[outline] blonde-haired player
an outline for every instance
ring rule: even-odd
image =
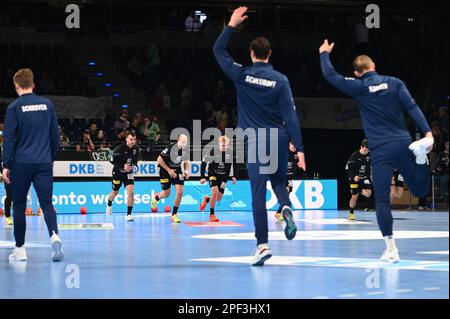
[[[216,202],[220,202],[223,197],[233,162],[233,155],[228,152],[229,148],[229,138],[225,136],[221,136],[219,139],[219,154],[214,154],[213,148],[209,154],[205,155],[202,161],[201,168],[201,178],[200,183],[203,184],[207,181],[205,175],[207,164],[208,166],[208,178],[211,191],[211,195],[204,196],[200,206],[200,211],[203,211],[208,203],[210,204],[210,222],[219,222],[219,220],[215,214],[215,206]],[[231,180],[233,184],[236,182],[236,178],[231,175]]]

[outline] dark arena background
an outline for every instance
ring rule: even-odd
[[[449,299],[448,142],[449,71],[448,34],[448,1],[433,0],[365,1],[292,0],[278,1],[118,1],[86,0],[0,1],[0,136],[3,152],[12,128],[6,116],[8,108],[18,97],[12,80],[18,69],[29,68],[34,72],[35,93],[52,101],[58,118],[60,142],[53,168],[53,203],[65,257],[59,264],[50,259],[52,247],[35,187],[29,189],[26,207],[26,262],[8,260],[15,246],[15,206],[12,202],[12,219],[6,219],[5,175],[0,184],[0,299],[169,299],[173,301],[167,309],[173,316],[194,313],[203,318],[208,308],[192,307],[217,303],[210,316],[227,316],[222,304],[228,303],[229,316],[243,315],[246,308],[235,303],[259,305],[260,316],[274,317],[280,300],[331,299]],[[279,205],[271,186],[267,185],[266,205],[268,212],[269,242],[273,255],[262,268],[249,266],[255,250],[255,228],[252,211],[252,190],[245,162],[232,165],[236,184],[230,180],[214,212],[220,221],[211,220],[209,207],[199,210],[205,195],[212,194],[208,182],[201,184],[201,152],[213,137],[200,138],[203,131],[214,127],[224,134],[226,128],[236,129],[239,118],[235,84],[220,67],[213,53],[213,45],[227,25],[235,8],[247,5],[247,18],[232,34],[226,50],[242,66],[252,66],[248,43],[262,35],[270,41],[272,52],[269,63],[288,78],[301,128],[307,170],[296,174],[290,198],[298,235],[291,241],[285,240],[285,222],[274,217]],[[329,84],[322,73],[319,49],[325,39],[336,44],[330,58],[337,72],[347,77],[354,77],[352,61],[359,55],[369,55],[375,63],[377,73],[401,79],[421,109],[433,133],[434,145],[428,155],[430,178],[428,195],[417,199],[405,182],[402,194],[392,200],[394,235],[401,259],[396,264],[379,261],[385,245],[378,226],[375,198],[358,197],[354,218],[349,218],[350,185],[346,165],[352,153],[358,151],[365,136],[357,101]],[[176,189],[152,209],[152,198],[162,190],[158,158],[170,142],[176,142],[176,128],[183,128],[188,136],[188,152],[191,158],[190,178],[185,181],[177,223],[172,218]],[[127,218],[127,191],[123,186],[112,203],[112,215],[106,214],[113,167],[111,160],[114,148],[125,141],[127,131],[134,131],[139,154],[135,170],[133,220]],[[424,137],[412,117],[403,113],[412,141]],[[236,157],[243,156],[242,140],[231,138]],[[20,134],[27,135],[26,125]]]

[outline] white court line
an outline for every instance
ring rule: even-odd
[[[380,240],[381,236],[380,232],[375,230],[323,230],[311,231],[298,231],[296,236],[293,240],[297,241],[300,240],[317,240],[321,241],[328,240]],[[395,236],[396,240],[401,239],[432,238],[449,238],[449,231],[396,231]],[[246,232],[244,233],[217,233],[196,235],[192,236],[193,238],[214,239],[245,240],[254,240],[254,232]],[[269,238],[272,240],[286,240],[284,232],[280,231],[269,231]]]
[[[298,221],[319,225],[349,225],[368,224],[373,224],[370,222],[356,221],[352,221],[345,219],[316,219],[310,218],[312,219],[296,219],[296,221]]]
[[[415,252],[418,254],[434,254],[449,255],[449,251],[448,250],[446,251],[431,251]]]
[[[428,288],[424,288],[423,290],[428,291],[440,290],[440,287],[426,287]]]
[[[378,259],[354,258],[336,257],[323,257],[301,256],[275,256],[266,262],[267,265],[296,266],[304,266],[350,268],[366,268],[389,269],[421,270],[426,271],[448,271],[449,265],[447,261],[427,261],[403,260],[397,263],[392,264],[381,261]],[[191,259],[192,261],[209,262],[232,263],[250,263],[252,256],[236,256],[232,257],[206,258]]]
[[[171,213],[156,213],[152,214],[145,214],[133,215],[134,218],[152,218],[167,217],[171,216]]]
[[[396,291],[396,292],[401,293],[408,293],[413,291],[410,289],[399,289],[397,290]]]

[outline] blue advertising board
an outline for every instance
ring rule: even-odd
[[[58,213],[62,214],[79,213],[81,207],[86,206],[88,213],[104,213],[108,195],[111,190],[111,182],[83,181],[85,182],[55,182],[52,201]],[[294,182],[293,191],[290,196],[293,209],[317,209],[322,210],[337,209],[337,180],[299,180]],[[216,210],[231,211],[251,211],[251,192],[249,180],[237,181],[234,185],[229,181],[222,201],[216,206]],[[198,181],[187,181],[184,188],[184,192],[179,211],[198,211],[200,203],[204,195],[211,194],[208,183],[202,184]],[[150,205],[152,196],[161,190],[160,183],[156,181],[142,181],[136,180],[135,187],[135,212],[151,212]],[[121,188],[113,204],[113,212],[126,212],[126,202],[127,196],[125,188]],[[266,204],[268,210],[276,210],[279,205],[268,181],[267,189]],[[38,209],[39,205],[35,191],[31,190],[27,207],[32,207],[34,212]],[[166,205],[172,205],[175,194],[174,189],[169,198],[163,199],[158,203],[158,210],[163,212]],[[5,195],[2,183],[0,189],[2,208]]]

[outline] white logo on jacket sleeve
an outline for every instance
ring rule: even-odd
[[[25,105],[20,108],[22,108],[22,112],[26,112],[43,111],[47,111],[47,105],[45,104],[39,104],[35,105]]]
[[[369,86],[369,92],[371,93],[375,93],[382,90],[386,90],[388,89],[388,85],[387,83],[383,83],[375,86]]]

